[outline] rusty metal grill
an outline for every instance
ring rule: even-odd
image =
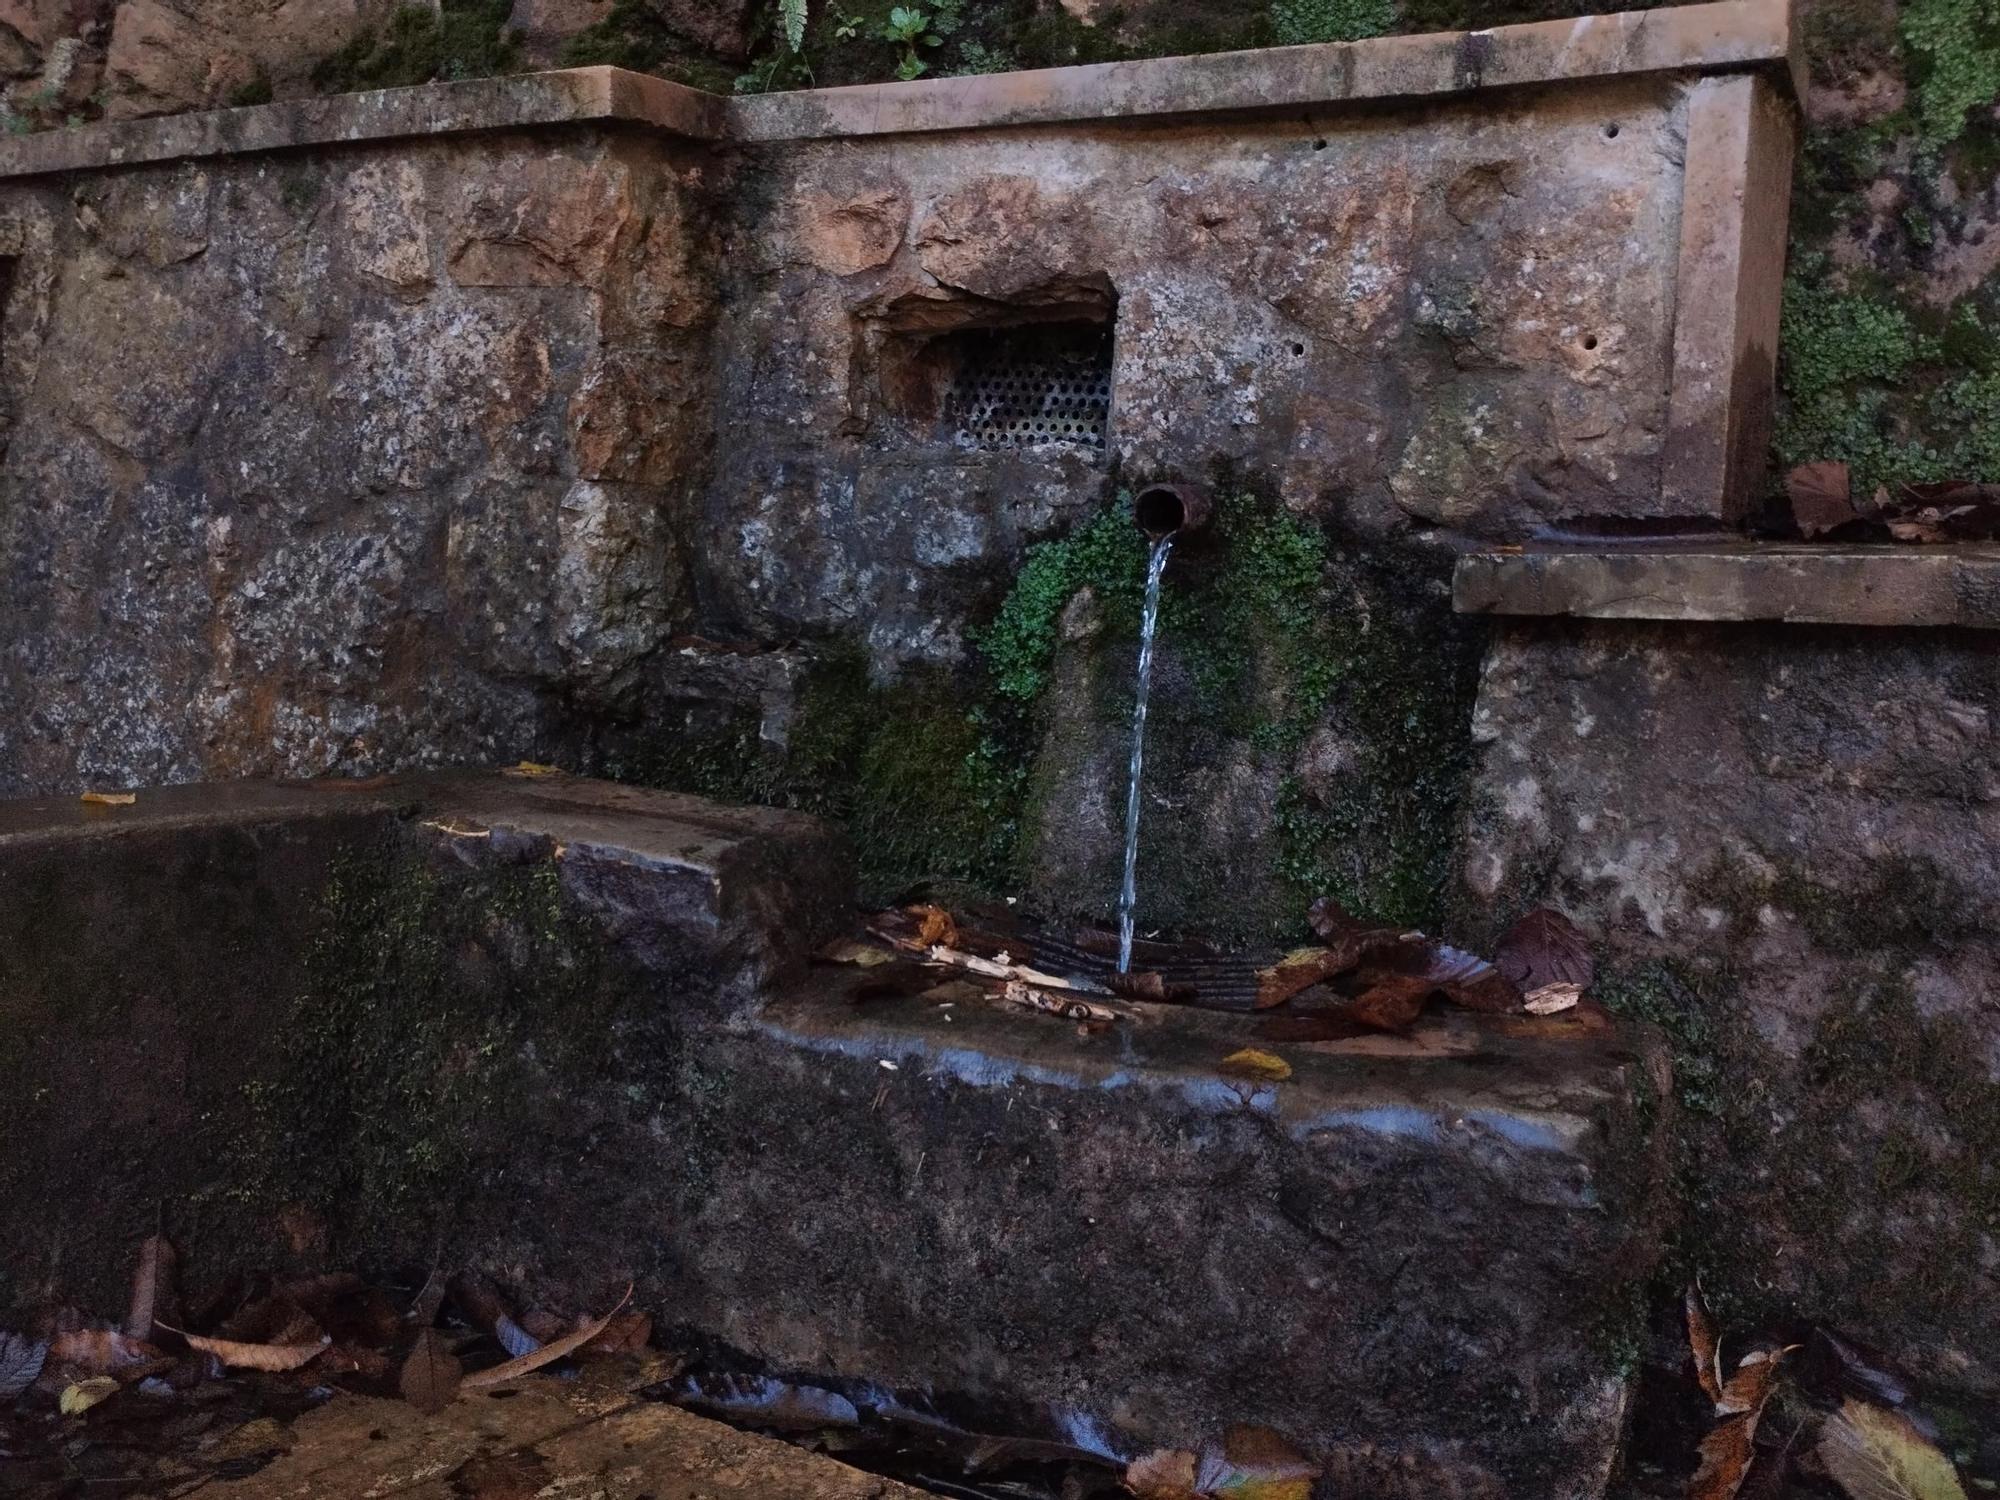
[[[958,369],[946,405],[946,416],[959,441],[983,448],[1017,448],[1058,441],[1103,448],[1110,404],[1111,334],[1108,326],[1092,324],[997,330],[964,336]]]

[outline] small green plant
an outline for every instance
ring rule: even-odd
[[[926,46],[933,47],[942,45],[942,37],[930,30],[930,15],[919,9],[898,6],[892,9],[882,31],[883,38],[903,48],[895,73],[899,80],[907,81],[915,78],[927,71],[927,66],[918,49]]]
[[[804,43],[808,17],[807,0],[779,0],[779,11],[782,31],[788,50],[795,54],[800,52]]]
[[[1956,140],[1965,129],[1969,112],[2000,95],[2000,0],[1911,0],[1902,10],[1899,27],[1911,64],[1920,145],[1934,152]]]
[[[862,18],[851,13],[836,3],[830,6],[830,14],[833,27],[833,36],[836,41],[852,41],[860,35],[864,23]]]
[[[231,107],[246,107],[271,103],[273,98],[273,88],[270,78],[260,71],[249,80],[231,90],[226,100]]]
[[[1018,57],[1011,50],[990,47],[975,39],[968,39],[960,43],[957,66],[952,70],[956,75],[965,76],[998,73],[1016,70],[1021,66]]]
[[[508,0],[443,0],[439,11],[416,5],[401,5],[381,31],[364,32],[313,69],[313,82],[326,93],[406,86],[438,80],[458,80],[507,73],[519,66],[520,35],[505,27],[512,8]]]
[[[1279,45],[1290,45],[1352,41],[1383,35],[1397,24],[1396,0],[1272,0],[1271,17],[1274,36]]]

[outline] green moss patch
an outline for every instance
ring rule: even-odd
[[[506,26],[512,9],[510,0],[444,0],[438,11],[410,4],[398,8],[381,30],[364,32],[313,69],[314,85],[327,92],[343,92],[490,76],[514,71],[519,65],[519,40]]]
[[[316,929],[296,993],[273,997],[274,1063],[246,1081],[211,1150],[238,1164],[228,1175],[232,1194],[259,1224],[293,1204],[334,1222],[384,1231],[449,1219],[450,1205],[481,1184],[478,1161],[539,1098],[594,1075],[614,1021],[603,1013],[607,961],[600,933],[567,905],[553,860],[478,869],[445,866],[391,835],[378,845],[359,845],[335,865],[322,894]]]

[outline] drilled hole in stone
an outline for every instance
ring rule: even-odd
[[[1620,125],[1616,122],[1610,122],[1604,126],[1603,133],[1606,139],[1616,139],[1620,133]]]
[[[1585,334],[1581,341],[1582,347],[1587,351],[1596,349],[1599,344],[1599,338],[1594,334]]]

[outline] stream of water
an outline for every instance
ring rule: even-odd
[[[1136,900],[1136,878],[1145,723],[1147,717],[1149,686],[1163,575],[1172,545],[1171,534],[1155,539],[1150,552],[1141,627],[1126,814],[1122,883],[1119,904],[1120,942],[1118,972],[1129,973],[1133,943]]]

